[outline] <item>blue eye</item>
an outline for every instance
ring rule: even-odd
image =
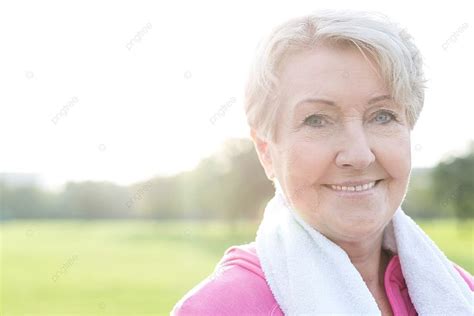
[[[394,120],[396,120],[396,115],[393,113],[389,111],[383,110],[385,111],[379,111],[376,115],[374,119],[377,122],[375,123],[386,124]]]
[[[326,121],[324,117],[320,115],[311,115],[307,117],[306,117],[304,121],[304,124],[309,125],[315,127],[322,127]]]

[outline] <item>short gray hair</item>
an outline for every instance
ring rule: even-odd
[[[367,53],[374,58],[381,74],[395,101],[404,106],[409,126],[412,130],[423,107],[425,82],[422,66],[422,57],[411,36],[403,28],[392,22],[382,13],[345,10],[323,10],[310,15],[294,18],[276,27],[265,40],[259,44],[256,57],[251,69],[245,93],[245,110],[249,126],[255,129],[259,135],[271,140],[276,140],[276,119],[280,104],[278,96],[278,70],[282,62],[289,54],[314,48],[318,43],[351,45],[358,48],[363,54]]]

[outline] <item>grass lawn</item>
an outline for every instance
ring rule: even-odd
[[[229,246],[253,241],[257,223],[241,223],[232,231],[223,223],[115,221],[13,221],[1,224],[0,297],[0,315],[168,315],[173,305],[192,287],[212,272],[214,267]],[[451,221],[417,222],[450,258],[470,272],[474,273],[474,250],[473,238],[474,222],[468,222],[462,231]]]

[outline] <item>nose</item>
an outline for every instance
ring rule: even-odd
[[[336,165],[341,168],[347,169],[351,168],[361,170],[365,169],[371,165],[375,160],[375,156],[370,145],[365,132],[362,126],[353,126],[345,129],[345,132],[341,136],[340,146],[339,147],[336,156]]]

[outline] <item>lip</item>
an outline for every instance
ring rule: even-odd
[[[352,181],[344,182],[341,184],[336,184],[339,185],[351,186],[359,185],[375,181],[375,184],[371,189],[363,191],[337,191],[332,189],[330,185],[323,185],[326,189],[330,190],[330,191],[338,196],[342,197],[351,198],[357,198],[370,196],[374,194],[376,190],[379,186],[379,183],[383,181],[385,179],[380,179],[378,180],[374,180]]]
[[[328,186],[334,185],[345,186],[355,186],[360,185],[367,184],[371,182],[376,182],[384,179],[361,179],[363,180],[351,181],[346,181],[341,183],[337,183],[325,184]]]

